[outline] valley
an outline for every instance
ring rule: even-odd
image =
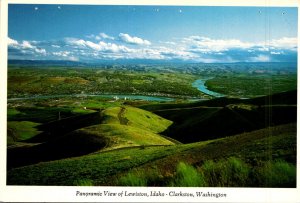
[[[152,64],[85,66],[40,65],[36,67],[32,65],[14,63],[8,67],[7,134],[7,185],[45,185],[126,186],[241,187],[296,187],[296,176],[297,68],[289,63],[267,64],[261,63],[229,64]],[[280,175],[276,180],[272,171]]]

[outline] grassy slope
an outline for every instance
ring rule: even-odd
[[[122,173],[126,173],[131,169],[138,168],[146,171],[155,168],[160,170],[164,174],[169,173],[174,173],[175,167],[179,161],[184,161],[194,165],[200,165],[204,160],[225,158],[232,156],[240,157],[248,163],[255,164],[258,160],[283,159],[295,164],[296,160],[296,124],[287,124],[230,137],[209,141],[182,145],[149,147],[143,148],[139,147],[133,148],[126,148],[88,155],[80,157],[61,160],[44,163],[13,169],[8,172],[8,177],[7,184],[12,185],[72,185],[81,180],[91,180],[94,185],[115,185],[115,181]]]
[[[10,145],[15,143],[14,142],[25,140],[30,138],[40,133],[36,127],[40,124],[28,121],[12,121],[7,123],[7,129],[8,133],[7,135],[8,143],[6,144]]]
[[[172,122],[165,119],[150,112],[145,111],[137,108],[127,106],[125,107],[114,107],[106,109],[102,113],[103,120],[101,124],[97,125],[90,126],[76,131],[85,134],[92,134],[102,136],[108,140],[106,145],[105,150],[108,150],[117,148],[134,146],[147,145],[173,145],[174,143],[157,134],[167,129],[167,128]]]
[[[257,129],[261,129],[270,126],[293,122],[296,122],[296,106],[264,107],[254,107],[254,109],[250,109],[251,107],[243,105],[233,106],[228,106],[220,109],[218,108],[201,108],[189,109],[167,110],[155,113],[174,122],[174,124],[166,131],[163,134],[178,140],[184,143],[188,143],[234,135],[244,132],[249,132]],[[273,115],[270,117],[265,115]]]
[[[229,98],[223,97],[210,100],[201,101],[197,102],[186,103],[176,104],[152,104],[140,105],[139,108],[147,110],[153,112],[167,109],[182,108],[190,108],[202,106],[213,107],[222,107],[226,106],[230,104],[237,104],[241,103],[257,105],[283,105],[281,104],[290,105],[296,105],[297,103],[297,90],[292,90],[294,91],[288,91],[275,94],[267,96],[258,97],[250,99],[245,99]]]
[[[189,143],[203,140],[207,140],[227,136],[235,135],[239,133],[252,131],[257,129],[261,129],[266,127],[288,123],[296,121],[296,100],[297,96],[296,91],[291,91],[264,97],[245,100],[226,98],[221,98],[212,100],[187,104],[172,104],[174,105],[161,104],[142,106],[142,108],[149,110],[161,116],[174,122],[163,134],[185,143]]]
[[[99,150],[108,150],[123,147],[146,145],[173,145],[174,143],[163,137],[158,134],[169,126],[171,122],[156,115],[150,112],[131,107],[113,107],[107,109],[100,113],[99,112],[83,115],[79,117],[73,117],[52,122],[41,126],[44,131],[43,133],[30,139],[26,142],[43,142],[40,144],[29,147],[28,146],[11,148],[8,151],[8,168],[22,166],[39,162],[84,155]]]

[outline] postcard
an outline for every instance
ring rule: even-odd
[[[0,201],[11,202],[232,202],[300,202],[299,167],[297,136],[298,42],[298,1],[288,1],[281,3],[277,1],[238,1],[234,3],[222,1],[164,1],[115,1],[97,0],[59,1],[9,0],[1,3],[1,112],[1,186]]]

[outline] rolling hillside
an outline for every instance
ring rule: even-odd
[[[166,104],[141,106],[141,108],[147,109],[161,116],[174,122],[163,134],[184,143],[188,143],[230,136],[245,132],[249,132],[255,130],[287,123],[296,122],[297,116],[296,96],[296,91],[291,91],[264,97],[255,98],[246,100],[244,99],[218,98],[213,100],[187,104],[170,105],[168,109]]]
[[[46,161],[76,156],[80,156],[100,150],[107,150],[124,147],[128,147],[146,145],[173,145],[173,142],[159,135],[159,133],[167,129],[171,122],[152,113],[139,109],[131,107],[112,107],[103,111],[80,116],[72,117],[52,122],[39,126],[43,132],[25,141],[27,145],[12,147],[8,148],[8,168],[15,167]],[[28,144],[35,143],[31,146]]]
[[[153,146],[142,148],[138,147],[134,148],[126,148],[72,158],[48,162],[12,169],[8,171],[7,185],[77,185],[81,182],[87,181],[93,185],[117,185],[119,178],[131,171],[140,171],[141,174],[153,174],[154,170],[160,180],[160,184],[166,183],[169,178],[174,176],[176,165],[181,161],[197,166],[201,166],[205,160],[218,160],[234,156],[243,160],[248,164],[256,165],[262,162],[272,159],[280,159],[288,162],[294,164],[296,160],[296,124],[288,124],[279,126],[268,128],[225,138],[183,145],[163,146]]]
[[[220,98],[213,100],[193,103],[179,104],[158,104],[143,106],[138,108],[127,105],[121,105],[79,115],[73,115],[49,122],[39,123],[18,121],[14,128],[10,128],[18,141],[18,145],[9,145],[8,150],[8,168],[7,185],[123,185],[122,180],[127,177],[132,179],[142,176],[147,180],[147,186],[174,186],[178,177],[178,166],[182,162],[189,164],[203,174],[206,167],[221,167],[220,173],[230,163],[239,170],[244,167],[247,173],[247,180],[241,185],[236,181],[214,182],[206,179],[207,186],[221,186],[278,187],[295,187],[296,145],[297,135],[296,131],[297,111],[295,92],[286,92],[276,95],[244,100],[225,98]],[[275,166],[279,174],[289,173],[289,177],[279,178],[279,182],[271,183],[266,177],[273,177],[272,171]],[[286,182],[280,183],[281,179]],[[23,129],[24,125],[28,127]]]

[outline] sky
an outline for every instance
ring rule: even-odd
[[[297,8],[271,7],[224,7],[184,6],[132,6],[68,5],[9,4],[8,16],[8,59],[45,60],[65,60],[91,62],[98,61],[113,61],[118,59],[127,60],[152,60],[210,63],[253,62],[297,62]]]

